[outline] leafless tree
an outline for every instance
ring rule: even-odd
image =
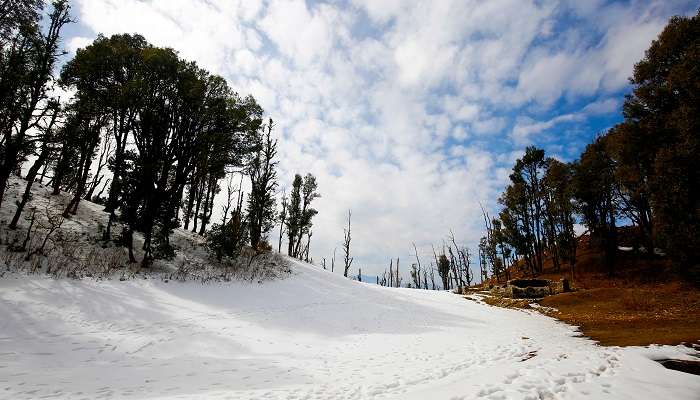
[[[84,198],[85,200],[90,201],[92,200],[93,193],[105,177],[102,173],[103,168],[108,164],[109,159],[113,152],[112,149],[112,141],[110,136],[107,134],[100,144],[100,149],[99,156],[95,172],[93,177],[88,185],[88,189]]]
[[[388,283],[390,287],[393,287],[394,285],[394,276],[393,263],[393,259],[394,258],[390,259],[389,274],[389,279]]]
[[[336,254],[337,248],[334,248],[332,260],[331,258],[331,272],[334,272],[334,267],[336,256]]]
[[[395,287],[401,287],[402,280],[399,273],[399,258],[397,257],[396,269],[395,280]]]
[[[44,254],[45,248],[49,240],[53,240],[52,235],[59,229],[60,229],[65,220],[64,213],[57,209],[52,208],[51,201],[48,201],[44,209],[44,215],[45,219],[40,220],[39,225],[45,234],[40,246],[36,247],[34,250],[28,251],[25,257],[27,261],[35,254]]]
[[[221,225],[224,226],[226,225],[227,219],[235,200],[234,193],[240,192],[240,188],[236,188],[233,183],[233,175],[228,175],[227,181],[227,185],[226,200],[224,205],[222,205],[222,220]]]
[[[353,261],[353,257],[350,256],[351,231],[351,212],[349,209],[348,214],[348,227],[344,231],[344,239],[343,248],[345,256],[344,257],[344,276],[347,277],[349,269]]]
[[[289,204],[289,200],[284,189],[283,190],[282,200],[281,204],[282,208],[279,217],[280,228],[279,229],[278,252],[281,253],[281,248],[282,238],[285,231],[284,229],[287,216],[287,209]],[[325,263],[324,268],[325,270]]]
[[[18,251],[26,251],[27,247],[27,245],[31,239],[32,234],[32,230],[34,226],[36,219],[36,214],[37,210],[36,207],[32,207],[30,216],[26,217],[25,217],[29,222],[29,226],[24,240],[22,244],[19,248],[15,249]]]
[[[417,248],[415,242],[411,244],[413,244],[415,257],[417,262],[417,267],[415,271],[414,283],[415,283],[417,288],[421,288],[421,266],[420,259],[417,252]]]
[[[307,242],[304,248],[303,254],[304,252],[304,258],[305,262],[309,262],[309,254],[310,244],[311,238],[313,234],[313,231],[309,231],[307,235]]]

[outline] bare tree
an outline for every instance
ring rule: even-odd
[[[228,175],[227,182],[226,202],[222,207],[222,220],[221,225],[225,227],[227,220],[228,216],[235,199],[233,194],[240,192],[240,188],[236,188],[233,183],[233,175]]]
[[[421,288],[421,266],[420,259],[417,252],[417,248],[415,244],[415,242],[413,242],[414,252],[417,263],[417,267],[415,271],[415,274],[416,278],[414,278],[414,284],[415,282],[417,288]]]
[[[393,263],[393,259],[394,258],[390,259],[389,274],[389,278],[388,285],[391,287],[395,286],[394,285],[394,276]]]
[[[289,200],[286,194],[286,190],[284,188],[283,191],[282,200],[281,204],[282,208],[278,218],[280,225],[279,232],[278,249],[278,253],[281,253],[281,247],[282,239],[284,232],[285,223],[287,218],[287,209],[289,204]],[[325,258],[324,260],[324,270],[325,268]]]
[[[351,231],[351,210],[348,210],[348,227],[344,231],[344,241],[343,248],[345,256],[344,257],[344,276],[347,277],[349,269],[353,261],[353,259],[350,255]]]
[[[14,250],[21,251],[26,251],[27,247],[27,245],[31,239],[32,235],[32,229],[36,220],[36,215],[37,209],[36,207],[32,207],[30,216],[25,217],[29,222],[29,226],[24,240],[21,246]]]
[[[309,262],[309,254],[310,244],[311,238],[313,234],[313,231],[309,231],[307,235],[307,242],[304,248],[303,254],[304,252],[304,258],[305,262]]]
[[[46,233],[40,245],[33,250],[27,252],[24,260],[29,260],[34,254],[44,254],[45,248],[49,240],[52,240],[52,235],[59,229],[60,229],[65,220],[63,213],[58,209],[53,209],[50,201],[48,201],[45,206],[44,211],[45,220],[39,220],[40,229]]]
[[[334,272],[334,267],[336,256],[336,254],[337,248],[334,248],[332,260],[331,258],[331,272]]]
[[[401,286],[402,281],[399,273],[399,258],[397,257],[396,269],[395,278],[395,282],[396,286],[394,287],[401,287]]]
[[[99,156],[94,176],[93,177],[88,185],[88,189],[84,197],[84,200],[91,201],[95,190],[100,184],[105,177],[102,173],[103,168],[107,166],[109,160],[113,152],[112,149],[112,141],[110,135],[106,135],[101,142]]]

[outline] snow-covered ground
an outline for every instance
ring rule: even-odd
[[[535,313],[495,308],[445,292],[385,288],[352,281],[305,264],[294,263],[292,277],[268,283],[184,283],[142,279],[126,281],[58,280],[40,276],[6,275],[0,281],[0,399],[68,398],[186,399],[354,399],[377,398],[412,399],[700,399],[700,377],[666,369],[652,359],[687,356],[683,347],[605,348],[579,336],[572,327]]]

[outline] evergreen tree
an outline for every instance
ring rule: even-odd
[[[273,227],[276,215],[275,191],[277,186],[276,171],[277,161],[275,161],[277,142],[270,137],[273,127],[273,122],[271,118],[264,129],[265,132],[257,146],[257,150],[247,170],[251,180],[251,192],[248,199],[248,211],[250,228],[250,241],[252,249],[257,249],[260,242],[265,239],[266,235]]]
[[[317,184],[316,179],[313,175],[309,173],[303,179],[301,190],[301,209],[299,213],[298,231],[298,235],[295,246],[294,257],[301,258],[301,244],[305,235],[309,236],[313,225],[312,218],[319,212],[311,207],[312,200],[321,196],[317,192]]]
[[[616,207],[615,193],[614,164],[606,150],[604,137],[598,137],[595,142],[587,146],[579,161],[574,165],[575,173],[573,182],[575,199],[577,203],[578,211],[591,232],[591,239],[593,244],[603,248],[608,271],[611,276],[614,272],[613,268],[615,256],[617,249],[617,238],[616,223],[618,215]]]
[[[300,174],[295,174],[292,186],[292,191],[290,196],[290,200],[288,208],[288,215],[286,224],[287,228],[288,244],[288,255],[294,257],[295,257],[296,242],[298,239],[302,217],[301,212],[301,196],[303,180]]]
[[[648,201],[653,212],[653,225],[663,245],[685,273],[695,273],[695,279],[700,280],[700,170],[697,166],[700,155],[700,71],[700,11],[693,17],[676,16],[672,18],[657,39],[653,41],[642,60],[635,65],[631,82],[634,86],[633,92],[624,103],[625,128],[620,141],[629,141],[633,146],[633,155],[627,159],[633,173],[633,182],[642,189],[632,191],[650,194],[642,199]]]

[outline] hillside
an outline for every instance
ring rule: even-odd
[[[634,345],[700,343],[700,288],[693,285],[676,273],[670,260],[662,256],[650,256],[631,250],[635,247],[634,232],[628,228],[620,229],[621,245],[616,255],[613,276],[609,275],[605,265],[603,252],[589,243],[586,236],[579,242],[576,265],[572,285],[575,291],[547,297],[539,301],[542,306],[557,309],[549,314],[563,321],[580,327],[583,333],[604,345],[623,346]],[[571,271],[568,265],[563,265],[559,271],[554,268],[551,258],[547,257],[541,274],[536,274],[538,278],[557,280],[564,278],[571,280]],[[525,270],[517,267],[508,270],[512,278],[531,277]],[[493,278],[490,283],[495,284]]]
[[[142,279],[125,281],[57,280],[42,276],[7,276],[0,281],[0,306],[4,317],[0,325],[0,363],[3,371],[1,398],[27,399],[51,396],[62,398],[447,398],[656,398],[693,399],[700,390],[699,377],[665,369],[651,359],[686,358],[687,347],[603,348],[578,335],[574,328],[540,315],[491,307],[444,292],[384,288],[352,281],[295,261],[291,278],[261,284],[227,283],[202,284]]]
[[[131,278],[140,273],[156,273],[162,279],[197,280],[203,281],[240,279],[257,281],[276,278],[288,274],[288,269],[281,258],[273,253],[257,256],[248,251],[232,269],[209,258],[204,237],[180,228],[175,228],[169,239],[175,250],[175,256],[169,260],[156,260],[147,271],[141,269],[139,263],[129,263],[128,251],[117,243],[123,227],[117,221],[111,229],[113,241],[106,244],[102,239],[109,218],[102,205],[82,200],[75,215],[63,219],[61,215],[72,195],[62,192],[57,195],[51,195],[51,189],[37,182],[31,187],[31,200],[26,206],[16,230],[9,229],[8,225],[16,209],[15,203],[20,200],[26,185],[24,178],[12,177],[0,213],[0,260],[8,271],[44,272],[56,277]],[[138,232],[134,234],[134,257],[140,261],[143,257],[143,238]]]
[[[656,398],[693,399],[700,390],[700,377],[666,369],[654,360],[692,358],[687,347],[604,348],[581,336],[575,328],[531,311],[501,309],[446,292],[386,288],[354,281],[299,261],[283,259],[289,269],[272,269],[270,274],[231,274],[224,279],[179,279],[183,270],[201,278],[204,271],[216,277],[196,236],[179,230],[174,234],[180,251],[175,261],[157,264],[155,271],[144,274],[124,264],[123,248],[100,248],[96,233],[82,228],[104,217],[98,204],[82,203],[77,216],[63,223],[63,239],[77,235],[79,239],[55,242],[47,256],[36,255],[38,273],[53,265],[52,274],[16,272],[22,253],[9,252],[11,232],[4,231],[2,254],[6,263],[0,287],[0,399],[67,398],[209,399],[216,398],[324,399],[331,398],[461,399],[606,398]],[[76,268],[66,265],[56,270],[69,243],[80,243]],[[45,189],[37,186],[33,201],[39,210],[50,198]],[[85,264],[108,253],[113,257],[99,267]],[[11,193],[15,193],[22,181],[15,181]],[[2,214],[5,219],[12,207],[7,205]],[[64,276],[83,276],[81,280]]]

